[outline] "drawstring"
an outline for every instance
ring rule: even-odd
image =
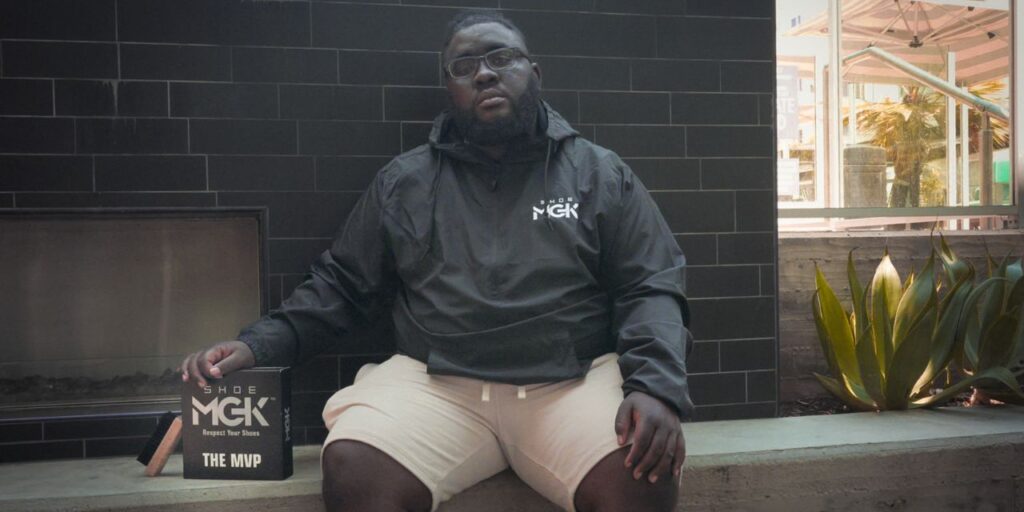
[[[490,402],[491,384],[488,382],[484,382],[482,387],[481,400],[483,402]],[[517,386],[517,399],[526,399],[526,386]]]
[[[546,201],[549,199],[548,180],[548,172],[552,149],[552,139],[548,137],[548,141],[544,169],[544,190],[542,199]],[[547,213],[547,206],[545,202],[545,221],[550,231],[554,229],[550,217]],[[525,397],[525,392],[521,392]]]

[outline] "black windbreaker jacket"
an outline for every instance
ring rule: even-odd
[[[304,281],[280,307],[241,332],[239,338],[252,348],[258,364],[296,365],[325,350],[383,308],[390,305],[398,351],[426,363],[430,373],[464,376],[517,385],[582,377],[595,357],[613,351],[618,352],[624,392],[643,391],[672,405],[683,418],[692,414],[684,361],[692,346],[684,289],[684,257],[647,190],[616,154],[581,138],[562,117],[545,103],[538,121],[541,137],[508,150],[506,158],[497,163],[457,138],[452,118],[445,112],[436,118],[428,143],[398,156],[383,168],[352,211],[332,245],[315,263]]]

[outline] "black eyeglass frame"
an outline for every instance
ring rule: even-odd
[[[469,56],[452,59],[443,67],[448,76],[454,79],[462,79],[470,77],[479,70],[480,62],[483,61],[488,68],[496,72],[507,69],[513,66],[516,60],[521,57],[525,58],[529,62],[533,62],[529,55],[524,51],[517,47],[505,47],[492,50],[478,56]],[[488,60],[491,56],[510,50],[514,53],[506,66],[495,66]],[[453,73],[453,64],[465,61],[474,61],[474,65],[469,73],[460,76]]]

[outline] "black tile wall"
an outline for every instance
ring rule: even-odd
[[[204,119],[193,119],[188,122],[190,151],[196,153],[221,154],[296,154],[298,145],[296,122],[288,121]]]
[[[694,374],[689,376],[688,380],[691,396],[695,404],[726,404],[746,402],[746,380],[745,373],[735,372],[729,373]]]
[[[82,118],[75,121],[75,130],[76,152],[81,153],[188,153],[189,144],[188,137],[188,121],[181,119],[117,118]]]
[[[762,339],[760,340],[733,340],[720,342],[722,362],[722,371],[764,370],[775,368],[775,350],[774,339]]]
[[[598,125],[596,129],[596,142],[615,151],[622,157],[663,157],[668,156],[683,157],[687,156],[687,131],[692,128],[677,126],[612,125],[611,125]]]
[[[76,148],[75,141],[75,120],[67,118],[25,117],[0,117],[0,153],[74,153]]]
[[[777,400],[777,396],[776,385],[777,379],[775,371],[753,371],[747,373],[748,399],[753,402],[773,402]]]
[[[579,94],[580,114],[580,121],[584,123],[607,124],[668,124],[670,119],[669,113],[670,95],[663,93],[633,93],[601,92],[585,92]]]
[[[641,180],[648,190],[656,191],[665,190],[695,190],[700,189],[700,161],[695,159],[667,158],[629,158],[624,161]]]
[[[697,91],[716,92],[720,90],[720,63],[716,61],[655,60],[638,60],[631,62],[631,69],[632,89],[637,90],[662,91]]]
[[[214,0],[6,0],[0,6],[0,208],[265,206],[270,210],[269,302],[275,306],[297,286],[377,171],[400,152],[424,143],[435,115],[448,105],[441,72],[440,35],[458,6],[499,7],[524,28],[533,60],[540,65],[545,98],[584,136],[618,152],[651,192],[687,257],[692,330],[697,341],[689,365],[698,420],[771,416],[776,413],[776,371],[774,149],[774,3],[743,0],[440,0],[335,2]],[[0,423],[0,461],[135,454],[156,420],[152,418]],[[319,416],[325,399],[367,362],[379,362],[395,349],[387,324],[361,331],[296,373],[295,440],[315,443],[327,436]]]
[[[210,156],[208,160],[209,190],[238,191],[246,190],[285,191],[315,190],[316,174],[313,167],[315,163],[313,157],[283,156]]]
[[[738,92],[774,92],[775,82],[774,66],[772,62],[723,62],[721,70],[721,85],[723,91]]]
[[[437,86],[441,85],[439,47],[433,53],[417,52],[396,52],[339,50],[338,57],[339,84],[379,84]]]
[[[774,2],[768,1],[734,0],[686,0],[686,14],[696,16],[752,17],[767,18],[772,18],[774,14]]]
[[[207,190],[206,175],[206,159],[200,156],[96,156],[95,161],[95,186],[97,191],[200,191]]]
[[[689,265],[713,265],[718,262],[717,247],[717,236],[714,234],[676,234],[676,241],[685,254],[686,260]]]
[[[742,296],[756,296],[760,294],[759,268],[753,264],[744,266],[692,266],[687,269],[686,291],[689,297],[698,298]]]
[[[0,115],[38,115],[45,116],[52,115],[54,110],[53,99],[53,83],[49,80],[17,79],[0,79]]]
[[[446,89],[439,87],[384,87],[384,103],[385,107],[384,116],[385,120],[412,121],[432,121],[440,112],[448,107],[448,95]]]
[[[94,41],[111,41],[115,39],[114,0],[97,0],[86,3],[75,0],[6,0],[0,4],[0,39],[29,39]]]
[[[71,116],[108,116],[115,114],[115,99],[113,82],[107,81],[56,80],[54,86],[56,115]]]
[[[719,344],[716,342],[696,342],[692,351],[686,363],[687,371],[692,374],[705,373],[712,373],[720,371],[719,363],[720,359],[719,354]]]
[[[762,158],[732,159],[725,158],[721,159],[706,159],[702,161],[701,174],[701,181],[703,189],[754,190],[774,190],[774,163],[772,159]]]
[[[124,116],[167,117],[169,112],[168,84],[163,82],[122,81],[118,84],[116,106],[118,115]]]
[[[542,56],[537,56],[536,60],[540,67],[543,87],[549,89],[608,90],[615,90],[628,91],[630,87],[630,64],[628,60],[622,59],[613,59]]]
[[[118,2],[117,10],[118,33],[121,41],[241,45],[286,46],[299,46],[310,45],[309,15],[309,4],[305,2],[280,1],[260,2],[247,2],[235,0],[134,0],[129,2]]]
[[[538,11],[550,10],[571,11],[579,12],[590,11],[593,6],[593,0],[501,0],[501,6],[505,9],[522,9]]]
[[[316,189],[321,190],[334,190],[361,191],[367,188],[378,171],[389,162],[390,157],[317,157],[316,162]]]
[[[355,86],[294,85],[280,85],[280,117],[290,119],[360,120],[381,120],[384,103],[380,87]]]
[[[49,155],[27,156],[0,155],[0,190],[11,191],[91,191],[93,187],[93,165],[91,156],[55,156]]]
[[[332,121],[299,121],[298,128],[300,153],[318,155],[395,155],[400,151],[401,135],[399,123],[391,122],[379,123]]]
[[[750,94],[719,94],[676,93],[671,95],[672,117],[672,122],[676,124],[716,125],[758,124],[757,96]]]
[[[227,47],[142,44],[120,44],[120,66],[122,78],[135,79],[190,80],[203,81],[231,81],[231,49]]]
[[[661,57],[688,59],[754,60],[771,62],[774,58],[774,21],[770,19],[718,18],[659,17],[657,27],[658,42],[657,55]]]
[[[742,404],[698,406],[693,417],[694,421],[710,421],[750,419],[768,417],[774,417],[777,413],[777,401],[769,402],[750,402]]]
[[[5,41],[2,48],[3,73],[5,77],[61,77],[118,79],[117,47],[115,44],[78,42],[74,43]]]
[[[270,84],[219,84],[197,83],[171,83],[169,95],[171,117],[212,118],[278,118],[277,86]]]
[[[336,52],[326,50],[257,48],[234,48],[232,55],[232,65],[234,81],[269,82],[322,83],[337,83],[338,76]]]
[[[272,274],[304,274],[309,268],[311,262],[330,246],[330,237],[311,239],[270,239],[269,244],[269,265],[268,271]],[[291,290],[287,287],[284,288],[286,294]]]

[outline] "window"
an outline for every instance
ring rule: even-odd
[[[1014,91],[1013,16],[1009,0],[781,0],[777,3],[778,41],[777,47],[778,193],[781,229],[882,229],[889,226],[929,227],[942,220],[945,229],[1000,227],[1016,221],[1019,202],[1013,162],[1011,100]]]

